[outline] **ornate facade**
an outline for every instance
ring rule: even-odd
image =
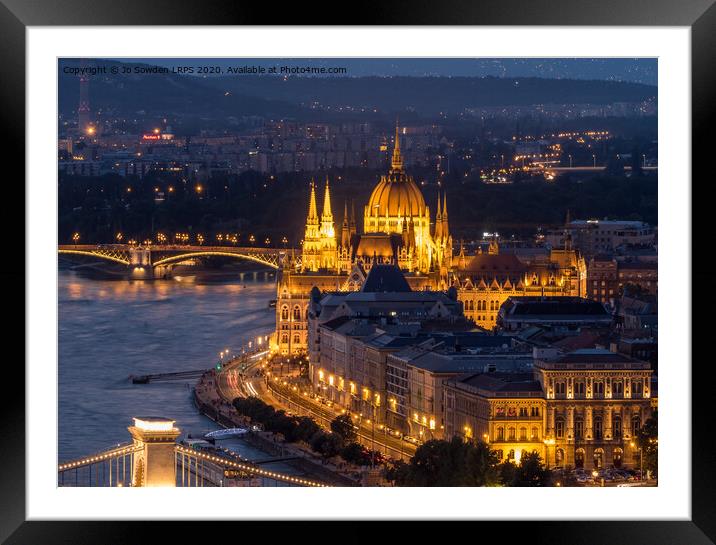
[[[300,264],[288,255],[278,273],[276,316],[277,328],[275,342],[280,353],[286,354],[304,353],[307,348],[307,317],[310,292],[315,287],[322,291],[354,291],[360,289],[373,264],[396,264],[403,271],[410,286],[415,290],[449,288],[448,276],[452,266],[452,238],[449,232],[446,195],[439,196],[438,210],[434,228],[431,233],[431,215],[422,193],[414,179],[405,172],[400,147],[400,135],[397,127],[390,171],[381,177],[364,209],[363,232],[357,233],[354,212],[349,216],[347,203],[344,208],[339,243],[335,228],[329,184],[327,179],[323,199],[323,208],[319,217],[315,183],[311,183],[309,206]]]
[[[604,350],[592,349],[536,357],[532,375],[491,373],[469,376],[447,382],[445,387],[446,435],[481,439],[489,442],[500,458],[519,460],[522,452],[538,452],[548,466],[594,469],[606,467],[639,466],[639,455],[633,444],[637,433],[656,408],[656,392],[649,364]]]
[[[326,179],[322,210],[319,217],[315,182],[311,182],[309,205],[300,264],[288,255],[278,275],[276,317],[277,328],[275,344],[281,354],[304,353],[307,348],[307,316],[310,290],[315,286],[322,291],[349,291],[359,289],[373,264],[394,264],[399,266],[413,290],[443,290],[455,285],[467,317],[483,328],[494,329],[500,305],[511,295],[547,295],[584,296],[586,292],[586,266],[583,258],[573,250],[568,235],[563,249],[552,250],[546,259],[526,263],[514,255],[500,253],[498,242],[494,240],[487,252],[467,257],[461,245],[459,256],[453,256],[453,239],[450,233],[447,197],[439,194],[434,220],[417,183],[404,169],[397,126],[390,169],[379,180],[363,210],[363,232],[357,233],[355,213],[345,204],[339,238],[336,232],[329,183]]]
[[[465,315],[483,328],[490,329],[495,328],[499,308],[510,296],[586,296],[587,267],[584,258],[567,243],[563,249],[552,249],[547,259],[536,260],[530,263],[523,261],[513,254],[500,254],[498,241],[491,241],[487,254],[479,250],[477,255],[467,258],[461,245],[456,265],[451,274],[451,284],[457,288],[459,300],[463,302]]]

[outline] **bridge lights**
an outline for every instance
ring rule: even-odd
[[[254,235],[252,233],[249,238],[249,241],[253,246],[256,240]]]
[[[202,245],[204,241],[204,238],[202,234],[197,234],[197,241],[199,245]]]
[[[269,237],[266,237],[264,243],[265,241],[265,245],[268,246],[270,245],[270,241],[271,242]]]
[[[77,244],[80,238],[80,236],[78,232],[76,232],[72,235],[72,239],[75,245],[76,244]]]

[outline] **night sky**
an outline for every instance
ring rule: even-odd
[[[129,62],[139,62],[169,67],[181,65],[206,66],[216,65],[223,68],[240,65],[275,66],[302,66],[347,67],[348,73],[343,77],[380,76],[454,76],[537,77],[559,79],[577,79],[623,81],[657,85],[657,58],[472,58],[401,59],[391,58],[325,58],[321,59],[241,58],[120,58],[115,60]]]

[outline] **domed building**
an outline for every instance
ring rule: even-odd
[[[323,199],[323,209],[319,217],[315,183],[311,182],[309,206],[300,263],[290,255],[279,272],[277,302],[277,342],[280,352],[286,354],[300,353],[307,348],[307,316],[310,291],[315,287],[324,290],[359,290],[373,265],[396,264],[403,271],[410,286],[415,290],[448,288],[449,272],[452,266],[452,238],[449,231],[446,195],[438,195],[437,211],[432,232],[430,210],[417,183],[405,170],[400,145],[400,130],[396,127],[394,147],[389,172],[380,178],[364,208],[363,233],[357,232],[354,212],[349,216],[347,203],[344,209],[343,220],[339,237],[335,230],[329,184],[327,179]]]
[[[508,297],[521,295],[582,296],[586,293],[586,268],[583,258],[569,247],[554,250],[541,261],[524,261],[513,254],[501,254],[497,241],[492,242],[487,252],[467,257],[462,248],[456,260],[453,255],[453,240],[449,230],[446,194],[438,195],[434,221],[418,183],[405,171],[400,144],[400,130],[396,127],[394,148],[388,172],[381,176],[364,208],[362,234],[357,231],[355,213],[345,205],[340,231],[335,228],[329,183],[326,179],[322,210],[319,216],[315,183],[311,182],[309,206],[301,256],[286,256],[277,276],[276,334],[275,341],[281,354],[299,354],[307,351],[310,293],[315,288],[324,291],[352,291],[361,289],[373,265],[398,265],[412,290],[445,290],[453,286],[463,306],[465,316],[486,329],[494,329],[499,308]]]

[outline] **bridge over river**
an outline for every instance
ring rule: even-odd
[[[301,249],[276,248],[188,245],[135,245],[123,244],[89,245],[72,244],[72,245],[58,245],[58,254],[68,256],[83,256],[126,266],[132,277],[141,278],[162,278],[169,275],[174,265],[214,257],[220,257],[251,261],[277,270],[287,256],[292,256],[299,266],[301,259]]]
[[[176,442],[181,431],[174,426],[174,420],[157,417],[135,417],[133,426],[127,427],[133,440],[104,451],[59,464],[58,469],[58,486],[123,487],[158,487],[291,486],[324,487],[329,485],[316,481],[263,468],[259,465],[283,460],[287,457],[253,462],[242,458],[232,451],[216,448],[201,448],[186,442]]]

